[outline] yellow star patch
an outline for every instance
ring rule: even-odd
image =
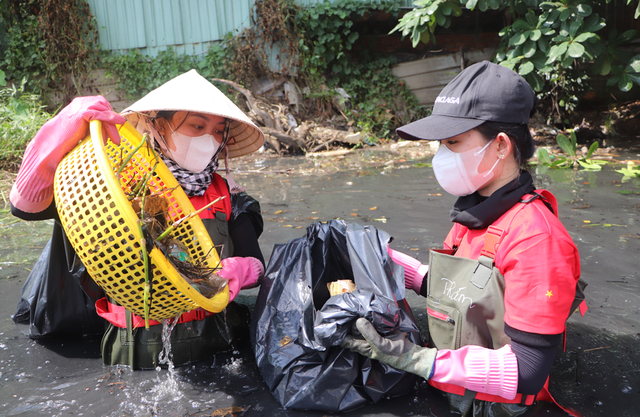
[[[548,290],[546,293],[546,295],[549,299],[553,296],[552,291]]]

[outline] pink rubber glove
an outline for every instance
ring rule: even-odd
[[[232,257],[221,260],[222,269],[216,272],[219,276],[228,280],[229,294],[229,301],[233,300],[241,289],[251,288],[257,286],[264,276],[264,266],[258,259],[251,257]]]
[[[42,126],[36,135],[26,148],[18,175],[10,194],[10,200],[13,206],[24,212],[35,213],[43,211],[51,204],[53,197],[53,180],[56,168],[65,156],[82,140],[87,136],[90,120],[103,120],[104,137],[106,142],[108,136],[116,144],[121,143],[116,124],[124,124],[126,119],[113,111],[107,100],[103,96],[77,97],[57,115]]]
[[[476,392],[500,396],[507,399],[514,399],[517,393],[518,377],[517,359],[509,344],[500,349],[494,350],[476,346],[466,346],[456,350],[443,349],[437,352],[435,363],[435,369],[431,380],[438,382],[454,384]]]
[[[410,256],[392,249],[388,247],[388,252],[392,260],[396,263],[404,267],[405,271],[405,288],[414,290],[419,295],[423,281],[423,279],[426,275],[428,271],[428,265],[424,265],[416,259]]]

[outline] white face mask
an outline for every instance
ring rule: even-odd
[[[204,135],[195,137],[191,137],[172,130],[171,137],[172,137],[176,150],[167,149],[170,157],[181,167],[191,172],[196,173],[202,172],[208,166],[220,145],[211,134]]]
[[[491,141],[483,147],[478,147],[464,152],[458,153],[453,152],[444,145],[440,146],[432,161],[433,169],[437,180],[444,190],[453,195],[460,196],[465,196],[473,193],[490,181],[493,177],[493,171],[499,161],[499,158],[490,170],[481,174],[478,172],[478,168],[485,154],[485,150],[492,141]]]

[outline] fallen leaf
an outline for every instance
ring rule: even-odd
[[[418,248],[410,248],[410,251],[417,251],[420,249]]]
[[[273,213],[275,215],[277,215],[283,213],[283,210],[278,210]]]
[[[303,227],[304,226],[297,226],[294,228],[299,229]]]
[[[357,217],[359,215],[356,213],[350,213],[351,216]]]
[[[591,223],[591,221],[589,220],[583,220],[583,222],[589,224],[587,223]]]
[[[373,211],[378,209],[377,208],[375,205],[373,208],[372,206],[369,210]]]
[[[288,224],[286,225],[281,226],[283,227],[293,228],[293,225]]]
[[[315,217],[311,216],[309,218],[308,216],[305,220],[305,221],[308,220],[315,220],[319,219],[319,217]]]
[[[222,408],[215,411],[210,415],[213,417],[221,417],[230,416],[232,417],[238,413],[245,411],[245,407],[240,407],[234,406],[236,407],[232,407]]]

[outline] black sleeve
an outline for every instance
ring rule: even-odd
[[[518,364],[518,393],[529,395],[537,394],[542,388],[550,372],[555,356],[557,348],[561,343],[563,334],[549,335],[545,335],[526,332],[515,329],[505,324],[505,334],[511,338],[511,347],[513,352],[516,356]]]
[[[58,214],[53,200],[49,207],[42,211],[37,213],[31,213],[25,212],[16,208],[13,204],[10,204],[11,214],[23,220],[32,221],[52,219],[58,219]]]
[[[427,296],[427,290],[428,272],[423,278],[423,280],[420,289],[420,295],[421,295],[426,298]]]
[[[245,257],[250,256],[259,259],[263,265],[265,264],[263,255],[259,246],[257,233],[249,214],[243,213],[234,218],[229,224],[229,231],[233,244],[234,249],[233,256]]]

